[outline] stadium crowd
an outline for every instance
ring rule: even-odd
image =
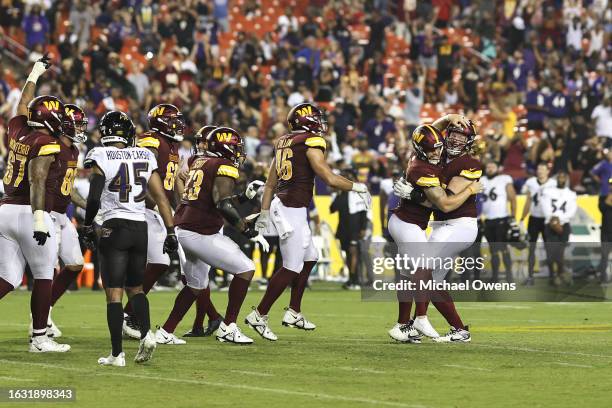
[[[355,168],[358,181],[368,182],[373,192],[378,192],[382,180],[398,172],[409,152],[408,136],[419,123],[432,120],[445,112],[463,112],[477,123],[484,145],[483,158],[500,163],[505,173],[513,177],[517,192],[541,160],[551,164],[553,171],[568,170],[575,191],[605,196],[612,168],[612,159],[604,150],[612,145],[612,63],[609,59],[612,7],[604,0],[508,0],[496,2],[480,0],[351,0],[298,2],[294,0],[171,0],[165,1],[143,0],[0,0],[0,40],[3,56],[0,65],[0,156],[5,157],[4,135],[8,119],[14,115],[22,82],[30,63],[50,51],[56,72],[40,84],[38,94],[52,94],[83,107],[89,118],[89,140],[81,147],[83,155],[99,142],[96,123],[105,110],[120,109],[134,119],[139,133],[144,130],[147,110],[161,102],[174,103],[186,115],[189,136],[206,124],[224,124],[239,130],[246,139],[247,164],[245,169],[249,179],[263,178],[273,151],[272,141],[285,132],[288,108],[308,99],[327,109],[330,128],[328,160],[340,168]],[[181,151],[188,156],[192,142],[187,136]],[[28,54],[11,46],[13,39],[28,48]],[[20,66],[8,54],[27,60]],[[321,184],[319,193],[328,193]]]

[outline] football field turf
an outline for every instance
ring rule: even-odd
[[[473,341],[469,344],[436,344],[425,340],[421,345],[397,344],[386,335],[396,316],[396,305],[392,303],[361,302],[359,292],[347,292],[317,285],[305,294],[303,312],[319,326],[313,333],[281,327],[282,309],[288,301],[287,291],[271,310],[271,327],[280,338],[276,344],[263,340],[242,322],[250,307],[259,301],[262,291],[250,291],[238,323],[256,342],[250,346],[236,346],[218,343],[214,338],[189,339],[185,346],[159,346],[152,361],[144,365],[132,363],[138,343],[130,339],[124,342],[128,366],[124,368],[98,367],[96,361],[110,351],[103,293],[84,290],[64,295],[53,312],[53,317],[64,333],[62,340],[72,345],[72,351],[64,354],[32,354],[27,352],[29,292],[15,292],[0,302],[0,388],[47,387],[73,387],[76,391],[76,403],[54,403],[50,406],[89,407],[216,407],[323,406],[346,407],[374,406],[407,407],[610,407],[612,399],[612,340],[611,331],[612,303],[461,303],[458,309],[472,330]],[[155,292],[150,295],[153,325],[161,324],[169,312],[176,292]],[[446,331],[446,325],[432,306],[429,313],[438,331]],[[213,298],[220,311],[225,309],[227,293],[214,292]],[[176,331],[179,336],[191,327],[193,309]],[[27,406],[18,404],[0,404],[4,406]]]

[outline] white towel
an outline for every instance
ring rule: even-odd
[[[292,234],[294,230],[290,223],[286,219],[282,212],[282,204],[279,198],[275,197],[272,202],[270,208],[270,218],[276,229],[278,233],[279,238],[282,240],[286,239]]]

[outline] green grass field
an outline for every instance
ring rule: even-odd
[[[112,407],[215,407],[220,406],[260,407],[315,406],[353,407],[365,406],[422,407],[610,407],[612,399],[612,342],[611,329],[612,303],[464,303],[457,306],[467,324],[471,324],[473,339],[472,344],[437,344],[426,341],[419,345],[395,344],[385,333],[395,321],[396,304],[361,302],[359,292],[347,292],[316,286],[305,295],[303,311],[318,325],[317,331],[308,333],[281,327],[282,308],[288,300],[287,292],[270,312],[272,327],[280,338],[275,344],[265,341],[244,325],[240,326],[257,341],[253,346],[236,346],[219,343],[212,338],[191,339],[186,346],[159,346],[151,362],[141,367],[132,362],[138,342],[126,340],[124,345],[129,365],[123,369],[97,366],[97,358],[108,354],[110,348],[102,293],[86,291],[67,294],[54,309],[53,317],[64,333],[62,340],[72,345],[71,352],[64,354],[31,354],[27,352],[27,330],[30,294],[22,292],[11,294],[0,302],[0,387],[75,387],[77,403],[53,403],[52,406]],[[152,323],[161,324],[171,307],[176,292],[158,292],[151,295]],[[241,319],[260,298],[263,292],[251,291],[244,305]],[[442,331],[448,329],[433,307],[430,314],[435,327]],[[227,293],[214,293],[213,298],[221,311],[225,306]],[[192,311],[176,332],[180,334],[189,329],[193,315]]]

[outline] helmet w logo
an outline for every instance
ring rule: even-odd
[[[58,111],[59,109],[59,101],[53,100],[49,100],[47,101],[43,101],[43,103],[48,110],[53,111]]]
[[[217,140],[220,142],[230,142],[232,138],[233,134],[228,132],[220,132],[215,136],[217,136]]]
[[[152,116],[155,117],[162,115],[164,113],[165,107],[163,106],[159,106],[155,108],[154,108],[152,112],[151,113]]]
[[[70,117],[72,117],[73,116],[75,111],[73,110],[75,109],[66,108],[65,113]]]
[[[424,134],[420,133],[416,133],[413,135],[413,139],[416,143],[420,143],[421,141],[425,136]]]
[[[299,115],[303,117],[304,116],[312,115],[312,107],[310,106],[306,106],[302,108],[295,111],[299,114]]]

